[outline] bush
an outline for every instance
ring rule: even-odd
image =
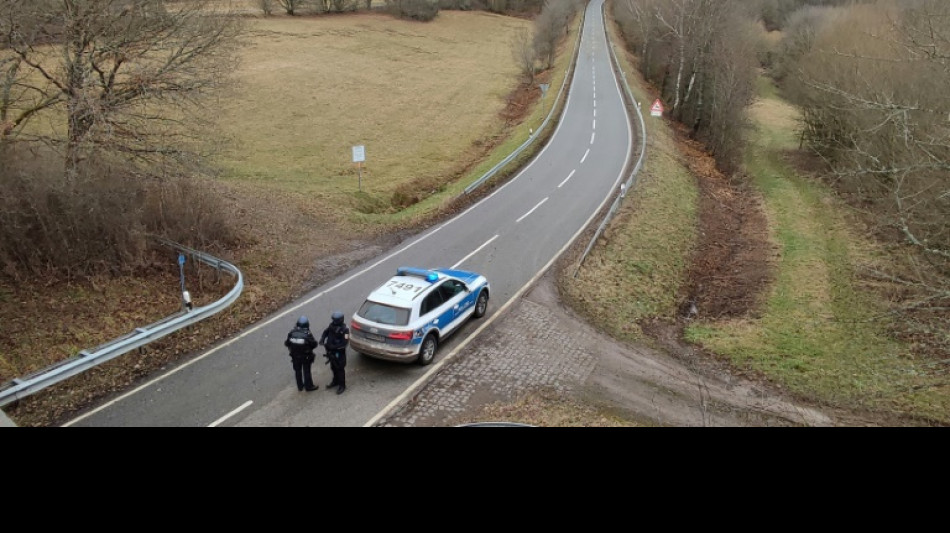
[[[487,9],[485,1],[480,0],[439,0],[438,5],[440,10],[457,10],[462,11],[483,10]]]
[[[439,5],[437,0],[393,0],[389,2],[390,9],[392,14],[400,18],[424,21],[431,21],[438,15],[439,9]]]
[[[201,248],[234,243],[239,239],[230,227],[224,206],[206,180],[180,177],[161,178],[138,175],[126,168],[101,162],[83,165],[77,179],[68,181],[63,178],[63,161],[56,153],[17,151],[8,146],[0,155],[0,188],[4,193],[0,198],[0,262],[3,277],[16,278],[27,274],[69,278],[131,270],[146,265],[152,234]]]

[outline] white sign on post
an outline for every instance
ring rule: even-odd
[[[365,145],[357,145],[352,147],[353,162],[357,164],[358,168],[358,175],[359,177],[358,186],[360,192],[362,188],[361,186],[362,180],[362,163],[365,162]]]
[[[365,145],[358,145],[352,147],[353,159],[353,163],[360,163],[365,162]]]

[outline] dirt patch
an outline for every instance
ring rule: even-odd
[[[552,76],[552,70],[547,70],[536,75],[533,83],[523,83],[510,94],[506,100],[506,107],[500,114],[505,120],[506,126],[513,126],[522,123],[525,117],[534,104],[541,97],[540,84],[549,84]]]
[[[686,138],[683,129],[677,129],[677,143],[691,172],[696,178],[700,192],[698,245],[693,255],[680,311],[682,316],[692,318],[717,319],[739,317],[754,314],[774,276],[773,266],[777,251],[769,239],[767,219],[759,196],[740,177],[729,179],[716,168],[714,159],[696,142]]]

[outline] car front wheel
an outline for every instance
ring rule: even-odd
[[[418,363],[423,366],[431,364],[434,359],[438,346],[438,341],[434,335],[430,334],[424,339],[420,348],[420,352],[418,360]]]
[[[474,314],[475,318],[481,318],[486,314],[489,297],[486,291],[482,290],[477,299]]]

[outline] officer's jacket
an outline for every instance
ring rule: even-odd
[[[295,328],[289,332],[284,344],[289,348],[291,357],[300,358],[314,356],[313,351],[318,344],[316,340],[309,329]]]
[[[332,324],[327,328],[325,329],[320,339],[325,342],[327,349],[332,350],[336,350],[344,348],[347,346],[348,342],[346,335],[349,335],[349,328],[344,324]]]

